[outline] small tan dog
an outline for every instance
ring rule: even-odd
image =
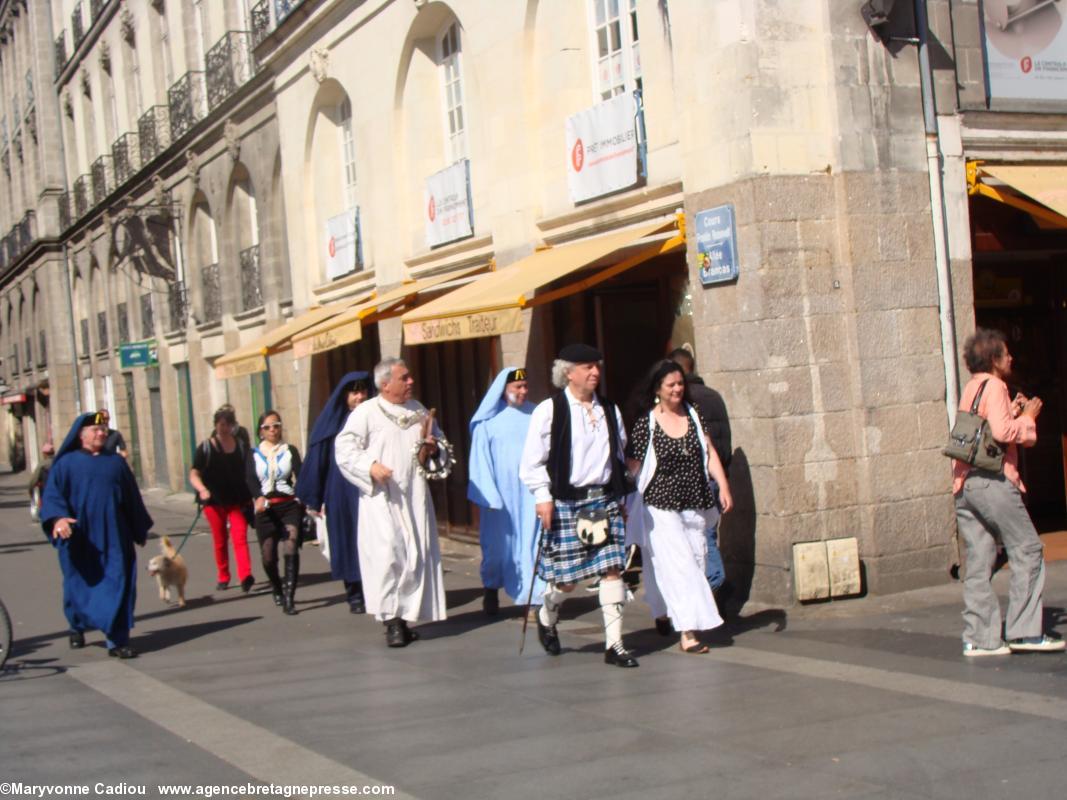
[[[177,595],[177,604],[180,608],[185,606],[184,590],[188,575],[188,570],[183,557],[174,549],[169,538],[164,535],[161,539],[162,554],[152,557],[149,561],[147,568],[148,573],[156,577],[159,587],[159,595],[161,600],[170,603],[170,587],[175,587]]]

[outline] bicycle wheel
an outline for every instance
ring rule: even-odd
[[[0,600],[0,670],[2,670],[9,656],[12,643],[12,630],[11,621],[5,606]]]

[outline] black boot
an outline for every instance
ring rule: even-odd
[[[359,581],[350,582],[346,581],[345,584],[347,601],[350,607],[350,612],[354,614],[362,614],[366,613],[365,599],[363,594],[362,583]]]
[[[295,592],[298,579],[300,562],[298,554],[284,556],[284,576],[283,587],[284,591],[282,608],[284,613],[288,615],[295,615],[297,612],[295,608]]]
[[[483,610],[486,615],[492,617],[497,616],[499,609],[499,603],[498,590],[494,588],[485,588],[483,599]]]
[[[396,618],[384,623],[386,627],[386,632],[387,646],[393,648],[398,648],[407,646],[411,641],[408,637],[406,627],[402,619]]]
[[[283,588],[281,579],[279,575],[276,562],[272,562],[262,561],[265,573],[272,588],[272,593],[273,601],[276,606],[283,606]]]

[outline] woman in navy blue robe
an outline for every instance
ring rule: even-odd
[[[334,440],[354,408],[374,392],[368,372],[357,371],[346,374],[332,392],[311,431],[306,458],[296,486],[296,494],[313,516],[325,514],[332,577],[344,582],[351,613],[366,613],[357,545],[359,489],[341,475],[334,454]]]
[[[137,656],[129,644],[129,631],[133,627],[136,592],[136,558],[133,544],[143,546],[153,522],[145,507],[133,475],[124,457],[103,451],[108,429],[96,411],[78,417],[56,456],[44,491],[40,516],[43,528],[57,550],[63,578],[64,612],[69,623],[71,648],[84,647],[84,632],[93,628],[104,632],[109,655],[123,659]]]

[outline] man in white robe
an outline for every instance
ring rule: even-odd
[[[419,637],[407,624],[446,619],[446,602],[434,509],[427,481],[418,468],[414,457],[420,442],[443,453],[448,451],[440,430],[420,403],[412,398],[414,380],[404,361],[388,357],[375,367],[374,380],[380,394],[357,407],[335,439],[335,457],[341,473],[361,491],[358,516],[360,535],[358,546],[367,611],[385,624],[388,647],[403,647]]]

